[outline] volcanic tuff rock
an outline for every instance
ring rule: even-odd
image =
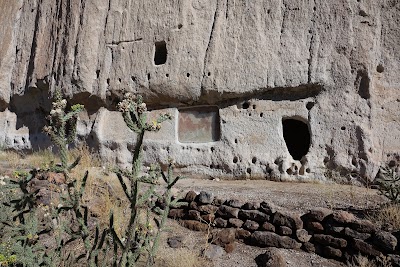
[[[41,131],[51,104],[48,95],[60,86],[73,103],[83,103],[87,110],[80,115],[77,137],[98,150],[104,160],[127,166],[130,162],[134,136],[125,125],[115,106],[125,91],[136,92],[143,95],[153,113],[170,111],[175,119],[166,123],[160,133],[147,135],[145,159],[147,163],[158,161],[166,164],[168,157],[174,158],[181,171],[231,177],[265,177],[278,180],[331,179],[325,170],[337,170],[355,180],[373,179],[382,163],[399,160],[400,142],[399,112],[400,108],[400,27],[400,2],[393,0],[372,1],[280,0],[235,1],[223,0],[114,1],[50,0],[30,1],[16,0],[0,0],[0,140],[2,147],[18,149],[34,149],[49,146],[49,140]]]

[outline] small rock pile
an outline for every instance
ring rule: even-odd
[[[211,231],[210,241],[215,244],[224,247],[227,252],[233,251],[235,240],[240,240],[248,244],[261,247],[272,247],[292,249],[301,249],[307,252],[316,253],[324,257],[344,261],[349,261],[355,255],[361,254],[366,256],[375,257],[389,256],[394,266],[400,266],[400,245],[398,241],[400,231],[385,231],[374,225],[371,221],[357,218],[351,213],[344,211],[335,211],[324,208],[316,208],[303,215],[278,211],[271,203],[263,202],[250,202],[244,203],[234,199],[224,201],[207,192],[202,191],[198,194],[193,191],[189,191],[184,198],[179,201],[181,205],[170,210],[169,217],[180,220],[182,225],[192,230],[201,231]]]

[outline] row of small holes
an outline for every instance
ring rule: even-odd
[[[152,79],[151,78],[151,76],[149,72],[147,75],[148,80]],[[136,77],[132,76],[131,79],[134,82],[136,82]],[[108,78],[107,81],[107,85],[110,85],[110,78]],[[122,79],[120,78],[118,78],[118,82],[121,83],[122,81]],[[189,78],[190,77],[190,73],[188,73],[185,75]],[[167,74],[164,75],[168,78],[169,76],[168,72]],[[97,73],[97,77],[99,77],[98,75]]]

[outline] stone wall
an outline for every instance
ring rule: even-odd
[[[129,151],[135,141],[114,109],[125,91],[143,94],[153,112],[170,111],[176,116],[159,134],[147,136],[146,162],[167,162],[168,157],[174,157],[180,170],[203,176],[223,176],[229,178],[266,178],[278,180],[330,179],[327,170],[335,170],[347,175],[348,180],[373,181],[380,165],[394,160],[398,164],[400,145],[400,127],[398,115],[400,108],[400,59],[400,2],[392,0],[375,1],[281,0],[234,1],[223,0],[113,1],[51,0],[15,1],[0,0],[0,140],[2,147],[27,150],[47,147],[50,141],[40,132],[51,105],[48,96],[59,86],[72,102],[85,104],[87,110],[80,116],[79,139],[98,150],[105,161],[128,165],[131,158]]]
[[[399,229],[395,230],[389,225],[382,229],[368,220],[359,218],[348,212],[339,210],[335,211],[325,208],[315,208],[304,214],[297,214],[293,212],[284,212],[276,209],[272,203],[262,202],[251,202],[245,203],[234,199],[228,200],[222,200],[215,197],[210,193],[203,191],[198,194],[193,191],[189,191],[184,198],[180,200],[180,206],[170,210],[169,217],[180,220],[182,225],[193,230],[211,232],[210,242],[222,246],[228,253],[234,249],[236,240],[240,240],[248,244],[263,247],[273,247],[291,249],[301,249],[307,252],[316,253],[322,256],[346,262],[351,262],[352,257],[359,254],[373,258],[378,257],[389,256],[394,266],[400,266],[400,233]]]

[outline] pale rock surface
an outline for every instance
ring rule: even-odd
[[[376,1],[280,0],[235,1],[223,0],[114,1],[46,0],[40,1],[0,0],[0,140],[2,147],[18,149],[35,149],[49,146],[49,140],[41,133],[45,115],[50,109],[49,92],[60,86],[73,103],[83,103],[86,107],[78,126],[79,138],[98,150],[103,160],[129,167],[135,137],[124,124],[121,115],[114,110],[124,91],[136,92],[143,95],[154,113],[170,111],[175,119],[163,125],[161,132],[147,135],[145,161],[166,163],[169,157],[173,157],[179,170],[202,176],[237,178],[265,178],[279,180],[327,180],[335,178],[329,170],[345,173],[350,181],[374,180],[380,165],[397,158],[400,150],[400,26],[400,2],[391,0]],[[208,129],[208,141],[195,142],[197,137],[182,135],[179,121],[185,111],[180,108],[206,106],[197,110],[197,119],[212,114],[217,121],[213,127],[206,121],[203,128]],[[285,142],[282,121],[285,117],[305,122],[311,137],[303,136],[295,126],[288,130],[296,142],[305,146],[305,151],[296,156],[290,153]],[[156,45],[164,43],[167,51],[165,63],[155,62]]]

